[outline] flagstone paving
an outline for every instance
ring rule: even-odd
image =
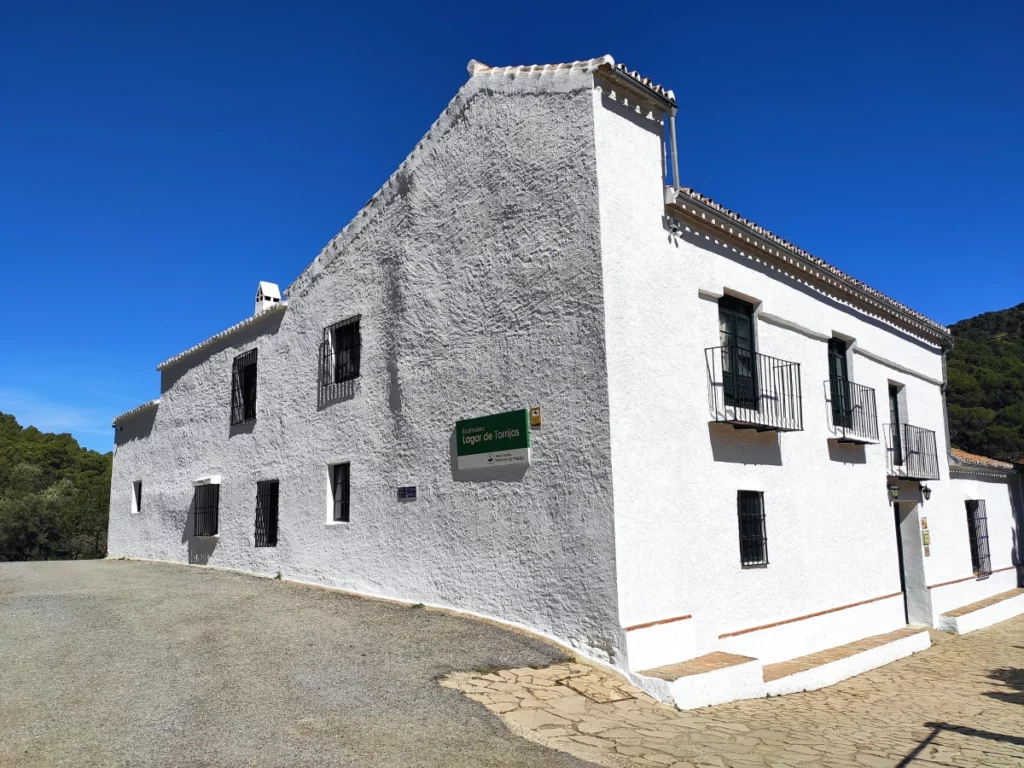
[[[936,634],[937,643],[930,649],[819,691],[736,703],[685,712],[660,704],[613,672],[573,661],[539,669],[523,668],[490,672],[456,672],[440,680],[443,687],[456,688],[500,718],[514,734],[603,766],[671,766],[675,768],[781,766],[819,766],[884,768],[888,766],[1024,766],[1024,616],[960,637]]]

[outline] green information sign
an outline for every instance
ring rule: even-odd
[[[457,460],[459,470],[493,467],[514,466],[525,466],[530,464],[530,433],[528,409],[513,411],[456,422]]]

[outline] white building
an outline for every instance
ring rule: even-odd
[[[684,706],[817,685],[922,647],[928,635],[904,633],[839,669],[765,684],[762,667],[917,624],[953,626],[943,613],[1017,587],[1017,488],[1011,466],[979,460],[948,464],[943,391],[950,331],[692,190],[667,185],[674,160],[674,94],[605,58],[563,65],[492,68],[471,61],[469,80],[393,176],[281,297],[274,284],[260,283],[255,315],[159,365],[161,398],[116,418],[109,555],[205,563],[478,613],[532,629],[633,674],[649,689]],[[456,421],[542,406],[542,425],[529,430],[529,462],[460,469]],[[1014,597],[972,620],[976,624],[1024,609]],[[987,510],[989,559],[985,560],[982,515]]]

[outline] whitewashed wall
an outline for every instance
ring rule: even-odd
[[[931,537],[931,556],[928,560],[929,581],[933,614],[936,619],[942,613],[1018,587],[1018,567],[1020,563],[1018,522],[1014,514],[1018,490],[1012,477],[965,467],[953,467],[949,508],[936,515],[936,522],[930,514],[928,520]],[[992,574],[980,580],[973,577],[965,501],[984,499],[986,506]]]
[[[406,163],[288,291],[289,309],[165,370],[161,406],[127,420],[117,438],[111,503],[110,554],[202,562],[476,612],[533,628],[622,667],[639,670],[725,648],[773,662],[901,627],[904,619],[896,550],[896,524],[886,493],[887,383],[905,385],[907,422],[936,431],[941,477],[924,503],[915,482],[900,483],[911,617],[933,617],[932,584],[964,575],[964,493],[947,476],[940,351],[800,284],[694,227],[670,235],[664,219],[660,114],[627,102],[598,76],[562,71],[521,77],[481,75],[471,78]],[[778,435],[709,424],[705,347],[719,346],[716,298],[728,291],[756,300],[758,352],[802,364],[804,431]],[[458,472],[452,455],[455,420],[542,404],[545,424],[533,434],[534,465],[524,472]],[[850,378],[876,390],[880,443],[863,447],[837,445],[828,427],[826,342],[834,333],[853,338]],[[323,326],[361,314],[362,375],[346,398],[318,406],[317,364]],[[764,491],[770,566],[740,568],[736,491]],[[259,347],[258,422],[251,428],[229,429],[231,359],[254,345]],[[196,477],[222,474],[221,535],[217,541],[192,539],[188,509]],[[253,547],[255,482],[274,478],[281,480],[279,545],[269,550]],[[352,523],[338,526],[329,520],[328,463],[352,462]],[[923,557],[919,520],[924,515],[942,552]],[[131,482],[144,484],[144,512],[130,515]],[[413,484],[420,490],[416,503],[399,503],[395,488]]]
[[[198,561],[414,601],[450,606],[518,623],[566,641],[591,656],[624,665],[616,592],[598,210],[596,201],[591,75],[561,72],[540,77],[478,76],[471,78],[406,163],[288,291],[289,306],[279,327],[189,358],[165,371],[163,398],[150,428],[126,426],[115,455],[110,530],[110,554]],[[526,470],[457,472],[452,457],[454,421],[534,405],[544,406],[544,426],[533,434],[534,465]],[[318,409],[317,365],[323,327],[361,313],[362,371],[350,397]],[[258,420],[249,430],[229,430],[231,359],[254,344],[259,347]],[[195,477],[222,474],[220,537],[214,546],[192,538],[188,511]],[[275,549],[254,549],[255,483],[266,478],[280,479],[279,543]],[[351,524],[328,523],[328,463],[352,461]],[[144,480],[145,504],[141,515],[127,513],[131,481]],[[417,484],[416,503],[397,502],[396,487]]]
[[[900,592],[894,515],[887,498],[884,442],[862,448],[831,444],[824,384],[828,377],[826,340],[836,332],[854,338],[862,353],[851,356],[851,379],[876,389],[880,425],[886,423],[888,380],[906,385],[910,423],[936,431],[940,458],[945,456],[940,351],[816,293],[693,228],[671,237],[663,221],[659,117],[622,119],[628,110],[605,89],[594,98],[604,274],[620,610],[624,628],[689,615],[691,619],[630,631],[631,669],[665,663],[674,649],[679,659],[724,647],[770,659],[787,658],[903,626],[902,600],[889,598],[855,611],[856,621],[838,617],[746,634],[729,641],[719,636]],[[719,345],[717,297],[729,290],[759,300],[758,352],[801,363],[805,431],[776,435],[710,425],[704,348]],[[740,567],[736,497],[738,489],[764,491],[770,566],[746,570]],[[942,503],[948,484],[944,467],[932,503]],[[688,149],[683,132],[680,145],[684,179]],[[913,376],[877,360],[882,359],[921,373]]]

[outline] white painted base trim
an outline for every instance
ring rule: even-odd
[[[694,619],[688,618],[626,631],[627,657],[630,670],[635,671],[652,669],[693,658],[698,656],[695,623]]]
[[[992,573],[988,578],[979,580],[973,577],[947,584],[930,587],[932,608],[936,627],[939,618],[942,614],[1011,590],[1018,586],[1017,568]]]
[[[763,668],[760,660],[752,661],[709,672],[686,676],[671,682],[638,674],[630,675],[635,684],[660,701],[672,704],[683,710],[692,709],[744,699],[759,698],[767,696],[766,687],[763,681]]]
[[[902,593],[862,604],[768,627],[757,631],[721,638],[716,650],[756,658],[767,664],[788,660],[847,644],[868,637],[883,634],[903,628],[906,624]]]
[[[915,634],[814,668],[765,683],[762,661],[755,659],[745,663],[706,673],[686,676],[671,682],[634,673],[629,676],[636,685],[658,700],[685,710],[740,700],[817,690],[929,648],[932,642],[926,629]]]
[[[805,691],[817,690],[929,648],[931,644],[930,637],[926,630],[921,632],[863,652],[801,672],[771,681],[765,684],[768,695],[773,696]]]
[[[939,615],[937,622],[937,629],[961,635],[992,625],[1024,613],[1024,593],[962,616],[954,617],[946,615]]]

